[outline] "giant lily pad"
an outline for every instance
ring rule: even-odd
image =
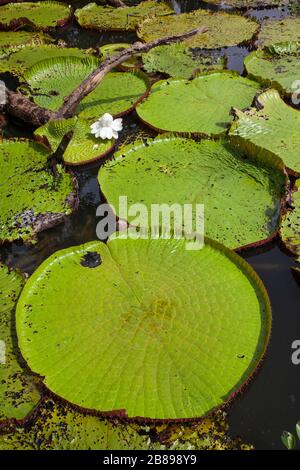
[[[159,2],[150,0],[142,2],[135,6],[129,6],[122,8],[118,8],[107,6],[102,6],[95,3],[91,3],[85,6],[81,9],[76,10],[75,15],[78,22],[83,28],[106,30],[127,30],[134,31],[137,27],[139,22],[143,19],[149,16],[158,16],[175,13],[167,2]]]
[[[280,43],[292,42],[296,43],[300,45],[300,18],[286,18],[281,20],[271,20],[264,22],[260,31],[257,42],[260,47],[272,46],[273,44]]]
[[[202,0],[206,3],[212,5],[224,7],[240,8],[242,9],[253,8],[275,7],[289,4],[290,0]]]
[[[14,29],[15,25],[20,21],[27,20],[35,26],[42,29],[46,29],[50,27],[54,27],[66,23],[70,15],[70,8],[64,3],[53,1],[39,1],[35,2],[31,2],[9,3],[6,5],[0,7],[0,26]]]
[[[17,306],[17,325],[18,339],[23,356],[31,369],[42,376],[46,386],[55,393],[78,406],[101,411],[117,411],[129,417],[143,417],[162,419],[190,418],[202,416],[231,398],[234,390],[238,390],[255,370],[264,354],[270,331],[270,309],[267,295],[260,280],[247,263],[231,251],[208,239],[202,250],[185,250],[185,240],[165,239],[128,239],[116,238],[105,244],[98,241],[60,251],[53,255],[40,266],[26,284]]]
[[[0,49],[10,49],[10,54],[13,50],[17,50],[24,45],[39,45],[52,42],[53,40],[51,37],[42,33],[35,33],[23,31],[13,32],[0,32]],[[6,51],[5,55],[2,57],[1,55],[1,59],[5,57],[9,52]]]
[[[83,59],[75,57],[61,57],[63,58],[48,59],[38,63],[29,69],[24,76],[29,85],[32,92],[34,101],[41,106],[53,110],[57,110],[63,103],[64,97],[70,93],[91,73],[95,70],[99,64],[98,58],[90,57]],[[77,109],[78,113],[83,117],[92,119],[97,118],[106,112],[115,115],[123,114],[132,109],[145,94],[148,88],[148,81],[146,75],[141,72],[111,72],[105,76],[96,89],[85,98],[81,102]]]
[[[286,49],[282,47],[279,53],[277,49],[255,51],[247,56],[244,63],[247,71],[250,76],[265,85],[274,87],[283,93],[290,94],[295,91],[293,85],[300,75],[300,48],[290,52],[289,44]]]
[[[31,241],[39,231],[63,221],[64,217],[72,212],[75,201],[74,184],[71,176],[58,167],[56,176],[51,171],[48,164],[49,151],[43,146],[35,142],[25,141],[8,140],[0,142],[0,197],[1,203],[0,226],[0,242],[11,241],[21,238],[25,241]]]
[[[252,147],[253,151],[257,152],[262,151],[267,152],[280,158],[291,172],[300,173],[299,138],[300,112],[289,106],[282,100],[279,94],[276,90],[270,89],[260,95],[257,99],[257,108],[252,108],[245,111],[235,110],[236,119],[232,125],[230,133],[245,149]]]
[[[7,71],[18,76],[20,76],[31,67],[38,62],[45,60],[45,57],[49,58],[60,57],[74,57],[85,58],[86,54],[84,51],[76,48],[67,48],[46,44],[42,45],[27,45],[14,52],[8,49],[0,61],[0,73]]]
[[[176,43],[174,44],[161,46],[157,47],[142,55],[144,65],[144,69],[148,72],[157,72],[157,71],[168,74],[172,77],[189,79],[195,74],[201,72],[206,72],[212,70],[225,68],[225,58],[217,54],[216,55],[204,53],[196,55],[182,43]]]
[[[46,137],[51,147],[52,151],[55,151],[65,135],[70,132],[72,132],[72,137],[63,155],[64,162],[69,165],[77,165],[89,163],[107,154],[113,147],[113,139],[100,140],[91,134],[90,123],[84,119],[75,117],[76,118],[66,119],[54,120],[36,130],[35,134],[42,137]]]
[[[10,271],[6,266],[0,264],[0,367],[0,421],[4,420],[15,419],[21,420],[32,410],[39,400],[40,396],[29,373],[20,364],[19,359],[20,359],[16,344],[15,324],[14,313],[15,304],[25,281],[21,275],[14,271]]]
[[[126,43],[109,43],[111,44],[106,44],[100,47],[99,50],[101,56],[102,61],[112,55],[114,55],[132,46],[132,44]],[[135,56],[132,57],[118,66],[122,70],[132,70],[140,68],[142,66],[141,62],[138,57]]]
[[[283,242],[290,252],[291,252],[299,257],[300,255],[300,190],[299,192],[300,183],[297,179],[296,186],[297,191],[293,193],[292,198],[293,202],[292,203],[293,209],[289,211],[283,216],[280,229],[280,235]]]
[[[251,19],[238,15],[229,14],[224,12],[213,13],[206,10],[197,10],[190,13],[149,18],[142,22],[139,27],[138,32],[139,37],[146,42],[170,35],[180,34],[202,26],[209,28],[206,33],[196,35],[185,41],[190,47],[199,47],[208,49],[212,49],[237,45],[251,39],[258,29],[259,26],[257,22]]]
[[[260,161],[253,160],[226,143],[209,141],[196,142],[192,140],[175,137],[161,136],[145,143],[140,141],[121,149],[116,155],[114,160],[108,162],[100,169],[99,176],[100,187],[106,198],[118,213],[119,207],[119,196],[126,195],[128,199],[128,207],[141,201],[151,213],[151,204],[192,204],[195,218],[195,204],[205,204],[205,234],[231,248],[237,248],[245,245],[254,244],[269,238],[277,230],[281,198],[284,193],[285,178],[282,172],[283,165],[277,157],[264,161],[263,155]],[[135,213],[127,215],[128,223],[134,223]]]
[[[231,106],[238,106],[244,108],[251,105],[254,97],[260,86],[255,82],[241,77],[235,72],[216,72],[197,76],[194,80],[190,81],[171,79],[157,82],[152,86],[150,95],[137,108],[137,113],[142,120],[153,128],[166,131],[199,133],[207,135],[217,135],[225,132],[231,120],[230,112]]]

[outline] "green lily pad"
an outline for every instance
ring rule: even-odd
[[[19,49],[25,45],[39,45],[47,43],[53,42],[53,39],[49,36],[42,33],[35,33],[22,31],[14,32],[0,32],[0,49],[11,49],[0,59],[4,58],[5,60],[5,55]]]
[[[231,120],[230,111],[232,106],[243,108],[250,106],[260,86],[255,82],[244,78],[233,72],[223,71],[200,75],[191,81],[175,79],[170,79],[157,82],[152,86],[150,94],[137,108],[138,115],[143,122],[158,130],[187,133],[197,133],[207,135],[217,135],[225,133]]]
[[[178,43],[162,46],[157,47],[142,55],[145,72],[157,72],[165,73],[175,78],[183,78],[188,79],[197,73],[202,72],[206,72],[212,70],[220,70],[225,68],[225,58],[217,55],[203,53],[198,55],[193,54],[192,50],[188,49],[185,44]]]
[[[235,110],[236,120],[234,121],[230,130],[230,135],[236,139],[242,147],[248,150],[250,146],[256,152],[264,151],[281,158],[288,170],[293,173],[300,174],[299,139],[300,112],[289,106],[282,100],[277,90],[269,89],[257,98],[257,108],[251,108],[245,111]]]
[[[7,71],[18,76],[22,76],[23,73],[35,64],[46,59],[44,57],[50,58],[63,57],[72,57],[85,58],[86,54],[84,51],[76,48],[66,48],[48,44],[42,45],[27,45],[15,52],[8,50],[6,51],[6,55],[3,55],[0,61],[0,73]]]
[[[37,143],[29,141],[5,140],[0,142],[0,197],[1,203],[0,226],[0,242],[22,239],[28,242],[33,240],[38,232],[63,221],[65,215],[70,214],[74,208],[76,194],[72,177],[58,166],[57,175],[53,175],[49,168],[48,162],[49,152],[45,147]]]
[[[263,23],[257,40],[257,44],[261,47],[271,46],[277,43],[283,43],[292,42],[296,43],[300,45],[300,18],[287,18],[280,20],[270,20]]]
[[[239,8],[243,9],[250,8],[254,8],[275,7],[287,5],[290,3],[290,0],[202,0],[206,3],[212,5],[226,7]]]
[[[70,165],[78,165],[90,163],[104,156],[112,150],[114,142],[113,138],[110,140],[108,139],[104,140],[98,139],[91,133],[90,122],[81,118],[73,117],[75,118],[67,119],[54,120],[39,128],[35,131],[35,135],[47,138],[53,152],[55,151],[65,135],[69,132],[73,132],[72,137],[63,155],[64,163]]]
[[[207,240],[202,250],[185,250],[185,239],[113,239],[106,244],[98,241],[60,251],[48,258],[30,278],[22,293],[17,306],[17,330],[20,349],[30,368],[42,376],[46,386],[56,394],[79,406],[100,411],[118,411],[129,417],[146,417],[156,419],[170,419],[199,417],[232,398],[233,391],[241,388],[255,370],[264,354],[270,331],[271,316],[268,298],[262,283],[249,265],[237,255],[212,241]]]
[[[87,76],[95,70],[99,64],[99,60],[94,57],[89,57],[82,59],[75,57],[61,57],[63,58],[47,59],[31,67],[24,75],[25,78],[30,87],[35,102],[41,106],[56,111],[63,103],[64,97],[69,95]],[[148,88],[148,80],[145,74],[141,72],[111,72],[105,76],[96,89],[85,98],[81,102],[77,109],[80,116],[89,119],[98,119],[103,113],[107,112],[113,115],[120,115],[133,109],[137,103],[145,94]]]
[[[106,162],[99,172],[99,181],[102,192],[118,213],[119,203],[119,196],[127,195],[128,207],[141,201],[147,208],[150,214],[152,204],[193,204],[193,216],[195,219],[196,204],[204,204],[205,234],[231,248],[236,248],[251,244],[255,244],[269,238],[277,231],[281,199],[284,194],[285,179],[282,162],[275,158],[264,161],[264,156],[256,161],[235,148],[224,142],[205,141],[199,142],[172,136],[159,136],[158,138],[145,142],[138,141],[133,144],[120,149],[114,160]],[[136,215],[128,214],[128,222],[134,224]]]
[[[21,275],[15,271],[11,271],[5,266],[0,264],[0,378],[0,421],[14,419],[20,420],[26,417],[32,410],[39,401],[40,396],[29,373],[19,364],[20,356],[16,346],[16,340],[14,310],[17,299],[24,284],[24,280]]]
[[[41,29],[46,29],[50,27],[54,27],[65,24],[71,15],[70,8],[64,3],[53,1],[39,1],[35,2],[31,2],[9,3],[6,5],[0,7],[0,25],[3,27],[13,27],[16,21],[25,18],[31,22],[32,24]]]
[[[124,50],[132,46],[132,44],[126,43],[114,43],[110,44],[107,44],[100,47],[99,49],[101,56],[102,60],[106,59],[108,57]],[[140,58],[135,56],[120,64],[119,68],[122,70],[132,70],[140,68],[142,64],[141,63]]]
[[[250,53],[246,58],[244,62],[248,75],[252,78],[258,81],[264,85],[270,86],[278,89],[279,91],[289,95],[295,91],[292,84],[300,77],[300,49],[290,52],[289,44],[286,50],[282,47],[280,53],[276,50],[260,50]]]
[[[300,183],[297,179],[296,186],[297,191],[292,193],[292,210],[289,210],[282,218],[280,230],[280,237],[284,244],[290,252],[299,257],[300,255],[300,190],[299,192]]]
[[[190,13],[186,13],[177,15],[172,15],[149,18],[142,22],[139,26],[138,35],[143,41],[148,42],[166,36],[184,33],[199,27],[207,27],[208,31],[203,34],[198,34],[184,42],[190,47],[199,47],[207,49],[213,49],[237,45],[250,40],[257,31],[259,27],[257,22],[237,14],[235,15],[222,12],[213,13],[206,10],[197,10]]]
[[[143,19],[149,16],[160,16],[174,13],[172,7],[166,2],[159,2],[151,0],[142,2],[135,6],[127,6],[123,8],[118,8],[107,6],[102,6],[95,3],[91,3],[80,9],[76,9],[75,15],[78,22],[83,28],[105,30],[125,30],[134,31],[137,27],[139,22]]]

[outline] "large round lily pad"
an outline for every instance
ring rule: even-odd
[[[263,23],[260,32],[258,36],[257,43],[260,47],[264,47],[274,45],[272,44],[291,42],[298,43],[300,46],[300,18],[297,17],[293,18],[287,18],[280,20],[270,20]]]
[[[7,28],[8,27],[14,29],[17,23],[26,19],[35,26],[42,29],[46,29],[50,27],[54,27],[65,24],[70,16],[70,9],[67,4],[54,1],[39,1],[35,2],[31,2],[9,3],[6,5],[0,7],[0,26]]]
[[[65,135],[70,132],[72,133],[71,139],[66,149],[63,154],[64,163],[70,165],[79,165],[89,163],[105,155],[111,151],[114,143],[113,139],[106,139],[104,140],[98,139],[91,133],[90,122],[82,118],[73,117],[75,118],[67,119],[54,120],[39,128],[35,131],[35,135],[46,138],[51,147],[52,151],[55,151]]]
[[[155,129],[176,132],[198,133],[208,135],[216,135],[224,133],[232,119],[230,112],[232,106],[243,108],[250,106],[260,86],[255,82],[241,77],[235,72],[216,72],[200,75],[191,81],[172,79],[156,82],[152,87],[149,95],[137,108],[137,113],[141,119]]]
[[[239,15],[235,15],[222,12],[213,13],[206,10],[197,10],[190,13],[186,13],[177,15],[172,15],[149,18],[142,22],[139,27],[138,32],[139,37],[146,42],[170,35],[180,34],[199,27],[208,27],[207,33],[196,35],[184,42],[191,47],[199,47],[208,49],[212,49],[237,45],[251,39],[259,27],[258,22]]]
[[[87,76],[95,70],[99,64],[99,60],[94,57],[89,57],[82,59],[75,57],[60,57],[62,58],[48,59],[36,64],[27,71],[24,76],[32,92],[34,101],[41,106],[56,111],[63,103],[64,97],[69,95]],[[80,102],[77,111],[83,118],[97,119],[103,114],[107,112],[113,115],[120,115],[132,109],[145,94],[148,88],[148,80],[145,74],[141,72],[111,72],[105,76],[96,89]]]
[[[203,250],[186,251],[185,240],[111,239],[107,245],[101,242],[93,242],[57,252],[42,264],[29,280],[22,293],[17,306],[17,331],[21,351],[31,369],[42,376],[45,384],[48,388],[65,399],[82,407],[103,411],[118,411],[130,417],[136,416],[161,419],[191,418],[201,416],[227,401],[247,380],[255,370],[264,354],[270,331],[270,309],[267,295],[260,280],[247,263],[235,254],[214,242],[207,240]]]
[[[280,235],[281,239],[289,251],[299,257],[300,255],[300,193],[299,189],[300,185],[300,181],[297,179],[296,186],[296,190],[292,195],[292,209],[287,212],[282,218],[280,230]],[[300,261],[300,259],[297,260]]]
[[[3,55],[0,64],[0,73],[5,72],[9,72],[18,76],[22,76],[23,73],[37,63],[44,60],[46,56],[48,58],[65,57],[76,57],[83,58],[87,57],[86,53],[82,50],[75,48],[70,48],[60,47],[50,44],[41,44],[39,45],[27,45],[12,53],[9,49],[6,51],[6,55]]]
[[[24,280],[21,275],[14,271],[10,271],[6,266],[0,264],[0,378],[0,421],[14,419],[22,420],[34,407],[38,403],[40,396],[29,373],[20,365],[20,354],[16,345],[16,340],[14,310],[17,299],[24,284]]]
[[[259,50],[253,52],[247,56],[244,62],[247,72],[250,76],[265,85],[274,87],[285,94],[292,94],[295,90],[292,85],[300,78],[300,59],[299,61],[300,48],[290,52],[290,47],[287,45],[287,49],[281,48],[280,52],[274,49],[268,50]]]
[[[238,141],[240,145],[246,149],[252,148],[253,152],[267,152],[280,158],[291,172],[298,174],[300,173],[299,136],[300,116],[300,112],[289,106],[282,100],[279,94],[276,90],[270,89],[260,95],[257,99],[257,108],[252,108],[245,111],[235,110],[236,120],[234,121],[230,130],[230,134]]]
[[[150,16],[157,16],[175,13],[172,8],[167,2],[159,2],[151,0],[142,2],[134,6],[127,6],[123,8],[118,8],[107,6],[98,5],[95,3],[91,3],[80,9],[76,10],[75,15],[78,22],[84,28],[104,30],[126,30],[133,31],[137,28],[138,24],[141,20]]]
[[[58,166],[54,175],[48,163],[49,151],[43,146],[37,143],[29,141],[6,140],[0,142],[0,198],[1,202],[0,225],[0,242],[11,241],[21,238],[25,241],[32,241],[37,233],[62,221],[65,215],[70,214],[74,208],[76,194],[72,177]]]
[[[113,205],[118,214],[120,196],[127,196],[128,207],[141,201],[151,213],[151,204],[192,204],[195,218],[196,204],[205,204],[205,234],[231,248],[237,248],[245,245],[254,244],[270,237],[277,230],[281,199],[284,189],[285,178],[282,172],[283,165],[275,159],[268,161],[256,161],[225,143],[209,141],[196,142],[190,139],[162,136],[144,143],[139,141],[120,150],[112,161],[107,162],[99,171],[99,181],[101,189],[109,203]],[[133,212],[127,216],[128,222],[133,223],[136,216]]]
[[[52,42],[54,40],[50,36],[42,33],[35,33],[23,31],[13,32],[0,32],[0,49],[11,49],[5,54],[13,52],[11,50],[17,50],[24,45],[39,45]]]
[[[202,52],[196,55],[193,51],[186,47],[185,43],[177,43],[173,44],[167,45],[157,47],[142,55],[145,72],[157,72],[165,73],[174,78],[183,78],[188,79],[200,72],[205,72],[213,70],[220,70],[225,68],[225,58],[220,54],[215,54]]]

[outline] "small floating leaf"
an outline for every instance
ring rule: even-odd
[[[206,10],[199,9],[190,13],[185,13],[176,15],[158,16],[147,19],[139,25],[138,35],[143,41],[148,42],[162,37],[184,33],[196,28],[203,27],[207,27],[208,31],[206,33],[198,34],[184,42],[190,47],[200,47],[206,49],[213,49],[237,45],[251,39],[259,27],[258,23],[255,21],[240,15],[235,15],[222,12],[213,13]]]
[[[206,135],[217,135],[225,132],[232,119],[230,112],[232,106],[243,108],[250,106],[260,86],[256,82],[240,77],[237,73],[224,71],[199,75],[194,79],[190,81],[175,79],[170,79],[157,82],[152,86],[149,96],[137,107],[137,112],[142,121],[159,130],[187,133],[198,133]]]
[[[54,27],[64,23],[69,19],[70,13],[70,8],[64,3],[53,1],[39,1],[35,2],[31,2],[9,3],[6,5],[0,7],[0,25],[7,27],[12,26],[15,21],[26,18],[28,20],[37,27],[42,29],[46,29],[50,27]]]
[[[162,239],[112,239],[106,244],[98,241],[60,251],[48,258],[30,278],[23,291],[17,306],[17,331],[21,352],[31,369],[42,376],[46,386],[56,394],[79,406],[100,411],[118,411],[130,417],[145,417],[161,419],[200,417],[233,397],[233,390],[239,390],[255,370],[264,355],[270,332],[271,313],[266,291],[252,268],[240,256],[208,239],[203,249],[188,251],[185,246],[186,240]],[[88,252],[98,253],[102,261],[100,265],[92,268],[83,266],[81,261]],[[239,353],[245,355],[242,360],[238,358]]]
[[[205,204],[205,233],[210,237],[221,242],[232,249],[261,241],[268,238],[277,231],[281,197],[284,193],[285,178],[282,172],[283,165],[274,159],[256,161],[224,142],[204,141],[200,142],[171,136],[159,136],[159,138],[145,142],[138,141],[121,149],[115,156],[115,160],[109,161],[100,169],[99,176],[100,187],[108,202],[118,211],[119,205],[119,196],[127,195],[129,206],[142,201],[150,213],[152,204],[192,204],[195,218],[195,204]],[[128,222],[133,222],[135,215],[128,216]]]
[[[70,214],[74,208],[76,194],[72,177],[57,166],[57,174],[54,176],[48,165],[49,152],[43,145],[30,141],[5,140],[0,142],[0,197],[1,203],[0,226],[0,242],[17,240],[21,238],[25,241],[32,241],[37,233],[62,221],[65,215]]]
[[[142,2],[134,6],[127,6],[123,8],[118,8],[107,6],[98,5],[95,3],[91,3],[80,9],[76,10],[75,15],[78,22],[82,27],[90,29],[109,30],[125,30],[134,31],[137,27],[139,22],[143,19],[149,16],[157,16],[175,13],[167,2],[159,2],[150,0]]]
[[[229,134],[236,138],[242,147],[249,148],[250,146],[258,152],[261,151],[268,152],[282,159],[287,168],[295,173],[300,173],[299,142],[300,111],[296,110],[285,103],[276,90],[270,89],[260,95],[257,99],[257,108],[251,108],[245,111],[235,110],[236,119],[233,123]]]
[[[281,438],[282,442],[284,445],[288,450],[292,450],[295,448],[296,442],[295,438],[293,434],[287,431],[283,431]]]
[[[70,141],[63,155],[64,163],[70,165],[77,165],[89,163],[107,154],[113,147],[114,140],[103,140],[95,138],[95,136],[91,134],[90,122],[82,118],[76,118],[69,119],[53,120],[35,131],[35,135],[46,137],[51,147],[52,151],[56,150],[62,139],[69,131],[73,133]]]
[[[24,280],[21,275],[15,271],[11,271],[5,266],[0,264],[0,350],[1,354],[0,367],[0,421],[14,419],[20,420],[26,417],[27,414],[31,412],[40,399],[40,395],[34,384],[33,380],[28,371],[24,370],[20,363],[20,354],[16,345],[16,340],[14,310],[17,299],[24,284]]]

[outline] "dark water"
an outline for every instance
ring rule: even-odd
[[[258,251],[252,251],[243,255],[261,277],[270,295],[273,312],[273,332],[268,352],[260,370],[245,392],[232,405],[229,411],[230,430],[233,436],[240,435],[244,441],[253,443],[257,449],[281,449],[280,435],[284,429],[293,430],[296,422],[300,419],[300,366],[294,366],[291,361],[291,344],[296,339],[300,339],[300,292],[289,268],[295,264],[294,260],[281,249],[278,241],[274,243]],[[39,235],[38,243],[30,247],[15,243],[1,247],[0,252],[1,261],[29,273],[33,272],[40,263],[56,250],[96,239],[95,230],[96,224],[95,211],[102,199],[97,180],[97,175],[100,163],[96,163],[91,166],[75,171],[80,190],[80,203],[78,211],[59,226]],[[85,48],[112,42],[132,42],[136,38],[134,33],[102,33],[91,31],[85,31],[73,24],[59,31],[54,36],[65,40],[69,46]],[[228,68],[244,73],[243,60],[250,50],[246,47],[233,47],[223,50],[228,58]],[[282,18],[291,14],[287,8],[278,9],[252,10],[248,13],[260,20],[266,18]],[[123,138],[142,129],[133,111],[124,120]],[[176,1],[176,7],[182,11],[190,11],[200,6],[200,1]],[[6,129],[6,135],[30,136],[29,131],[10,123]],[[76,1],[71,4],[84,5],[85,1]]]

